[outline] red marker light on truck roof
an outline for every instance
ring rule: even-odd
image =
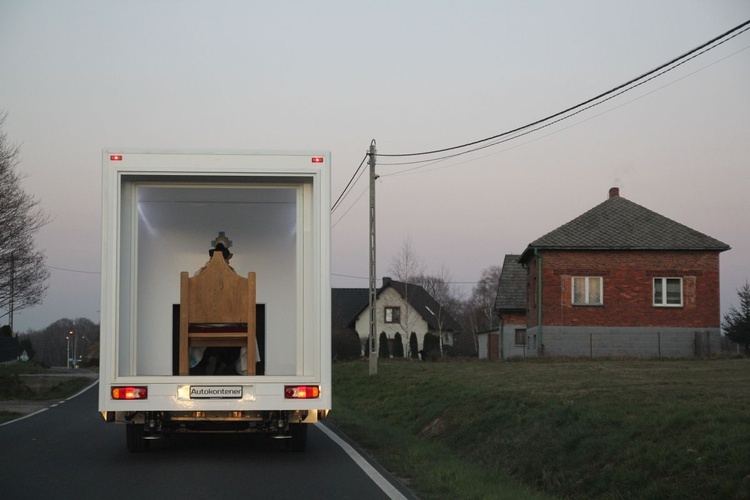
[[[320,394],[320,390],[319,386],[285,386],[284,394],[286,399],[313,399],[318,398]]]
[[[119,400],[126,400],[147,399],[148,395],[148,389],[144,386],[126,386],[122,387],[111,387],[111,393],[112,399]]]
[[[312,157],[312,163],[322,163],[324,162],[324,158],[322,157]]]
[[[123,157],[122,156],[122,155],[117,154],[113,154],[111,155],[110,156],[110,160],[113,161],[121,161]]]

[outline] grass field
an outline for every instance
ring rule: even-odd
[[[536,360],[501,362],[471,360],[430,363],[381,360],[377,376],[369,376],[367,362],[339,363],[334,365],[334,403],[332,421],[377,458],[379,462],[406,482],[421,498],[569,498],[730,499],[750,498],[750,359],[658,361],[610,360],[602,361]]]
[[[26,385],[20,376],[28,374],[44,374],[48,370],[35,363],[16,363],[0,365],[0,401],[7,400],[32,400],[41,401],[66,398],[80,391],[91,384],[91,380],[85,377],[71,378],[61,378],[59,383],[54,384],[37,391]],[[12,412],[0,410],[0,424],[15,419],[23,415]]]

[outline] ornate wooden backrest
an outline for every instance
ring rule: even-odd
[[[255,298],[255,273],[248,273],[247,279],[237,275],[228,265],[221,252],[215,251],[206,266],[199,271],[191,278],[187,272],[182,272],[180,276],[180,343],[179,370],[181,375],[187,375],[189,371],[188,353],[190,345],[208,346],[210,345],[247,347],[247,360],[248,374],[255,374],[255,335],[256,329]],[[207,325],[231,325],[235,328],[221,328],[220,331],[208,329],[194,329],[191,325]]]
[[[187,281],[188,290],[187,305],[185,316],[189,323],[246,323],[248,318],[248,278],[241,277],[234,272],[225,261],[221,253],[217,251],[203,269],[190,279],[187,272],[181,273],[181,282]]]

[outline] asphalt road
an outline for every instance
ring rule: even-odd
[[[196,435],[174,436],[152,443],[151,450],[145,453],[129,453],[125,448],[125,426],[105,423],[97,411],[97,391],[93,388],[76,397],[29,417],[0,426],[0,499],[47,499],[132,498],[231,499],[235,498],[380,499],[411,495],[400,486],[382,482],[388,474],[367,463],[345,444],[341,446],[337,437],[319,424],[309,430],[307,451],[301,453],[287,452],[281,442],[250,435]]]

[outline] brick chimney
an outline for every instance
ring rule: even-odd
[[[609,191],[609,198],[616,197],[614,196],[619,196],[619,188],[617,187],[611,187]]]

